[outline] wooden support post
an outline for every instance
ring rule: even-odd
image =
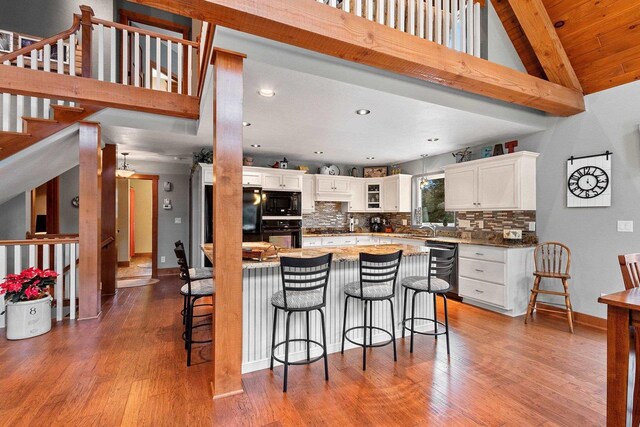
[[[242,354],[242,236],[242,175],[243,65],[244,55],[215,49],[212,60],[214,67],[214,128],[213,155],[214,188],[213,195],[213,232],[216,291],[214,302],[214,322],[212,351],[213,369],[213,381],[212,385],[214,398],[223,397],[242,392],[241,370]]]
[[[92,78],[92,73],[91,63],[92,57],[92,30],[93,26],[91,19],[94,15],[92,8],[85,5],[80,6],[81,11],[82,43],[81,47],[82,51],[82,77]]]
[[[111,242],[102,247],[101,277],[102,281],[102,295],[113,295],[116,291],[117,250],[115,242],[116,230],[116,145],[108,143],[102,151],[102,197],[101,204],[102,217],[101,230],[102,242],[111,240]]]
[[[79,319],[88,319],[98,317],[101,311],[100,278],[101,252],[101,186],[102,160],[100,124],[92,122],[80,122],[79,137],[80,162],[79,195],[80,202],[79,213]]]
[[[49,234],[60,234],[59,219],[59,177],[56,177],[47,182],[46,187],[46,232]]]

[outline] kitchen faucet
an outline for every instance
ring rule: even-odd
[[[437,225],[432,223],[427,223],[429,224],[424,224],[419,228],[427,228],[431,230],[432,230],[433,236],[431,237],[436,237],[437,233]]]

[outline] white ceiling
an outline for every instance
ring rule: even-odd
[[[434,155],[449,152],[462,147],[490,142],[500,142],[544,129],[545,119],[516,107],[502,105],[470,95],[451,94],[449,89],[425,89],[423,83],[391,75],[385,75],[301,50],[226,31],[216,36],[224,48],[251,53],[245,63],[245,87],[244,104],[245,118],[252,126],[244,128],[244,149],[247,154],[275,157],[286,156],[297,160],[332,163],[344,163],[361,165],[394,163],[416,159],[422,154]],[[212,146],[213,134],[212,94],[211,79],[207,79],[209,83],[203,94],[200,126],[192,126],[183,119],[149,117],[143,113],[129,112],[119,120],[103,123],[103,135],[108,141],[119,144],[119,152],[129,151],[131,161],[138,159],[189,163],[193,152]],[[262,98],[257,92],[261,88],[275,89],[276,97]],[[372,110],[369,116],[357,116],[354,111],[360,108]],[[427,142],[427,138],[439,138],[438,142]],[[439,103],[460,106],[454,109]],[[323,156],[316,155],[313,151],[324,151]],[[252,148],[251,144],[260,144],[261,148]]]

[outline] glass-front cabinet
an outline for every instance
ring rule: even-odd
[[[367,180],[366,187],[366,211],[382,211],[382,181],[373,181]]]

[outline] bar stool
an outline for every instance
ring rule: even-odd
[[[402,250],[395,253],[380,255],[360,253],[359,257],[360,271],[360,280],[346,284],[344,291],[346,297],[343,324],[342,344],[341,353],[344,354],[345,340],[363,348],[363,370],[366,370],[366,348],[381,347],[393,343],[394,362],[397,359],[393,300],[395,293],[396,281],[402,257]],[[373,303],[379,301],[388,301],[390,306],[391,320],[392,324],[391,331],[378,327],[373,326]],[[348,313],[348,303],[350,298],[363,301],[363,326],[357,326],[346,329],[346,321]],[[372,337],[374,329],[389,334],[390,339],[380,343],[373,344]],[[358,343],[346,335],[353,330],[363,330],[363,341]],[[367,324],[367,313],[369,309],[369,324]],[[367,343],[367,331],[369,336],[369,343]]]
[[[568,281],[571,277],[569,273],[571,262],[571,251],[566,245],[556,242],[549,242],[540,244],[535,248],[534,255],[535,272],[533,273],[535,278],[531,293],[530,300],[525,317],[525,324],[527,323],[529,316],[533,317],[533,311],[559,312],[556,310],[537,307],[537,298],[539,294],[563,296],[565,302],[564,306],[571,333],[574,331],[573,324],[573,317],[572,308],[568,286]],[[540,289],[540,284],[543,278],[561,280],[563,287],[563,292]],[[545,304],[556,305],[546,301]]]
[[[446,294],[451,289],[450,280],[454,268],[456,256],[456,249],[446,249],[430,248],[428,261],[429,269],[427,276],[410,276],[403,279],[401,284],[404,289],[403,316],[402,325],[402,335],[404,340],[406,330],[411,331],[410,340],[410,352],[413,353],[414,345],[414,334],[418,334],[432,336],[437,340],[438,335],[446,335],[447,356],[450,354],[447,297]],[[433,294],[433,303],[434,315],[433,319],[429,318],[416,316],[416,298],[421,293]],[[415,320],[420,320],[434,323],[434,332],[423,332],[415,330]],[[437,295],[442,296],[444,303],[444,323],[437,320]],[[409,290],[413,291],[411,311],[411,317],[407,318],[406,313],[408,294]],[[438,332],[438,325],[445,326],[445,332]],[[410,321],[411,323],[410,328],[405,324]]]
[[[180,276],[186,282],[181,288],[181,294],[185,297],[186,303],[184,321],[185,319],[185,328],[183,334],[183,338],[187,352],[187,366],[191,366],[191,353],[193,344],[200,344],[213,342],[210,340],[193,340],[193,330],[205,326],[212,325],[212,322],[201,323],[196,325],[193,324],[194,312],[194,307],[213,306],[213,304],[201,304],[195,305],[197,300],[204,297],[213,297],[215,293],[215,283],[213,279],[208,279],[192,280],[190,274],[185,252],[182,248],[175,248],[174,251],[176,255],[180,271]],[[197,317],[211,316],[209,313],[204,315],[198,315]]]
[[[326,340],[325,319],[323,309],[326,304],[326,290],[332,263],[332,253],[314,258],[296,258],[284,257],[280,258],[280,265],[283,289],[274,293],[271,300],[274,310],[270,370],[273,370],[274,360],[284,364],[284,377],[283,392],[287,392],[288,374],[289,365],[306,365],[324,358],[325,380],[329,380]],[[290,338],[290,320],[293,313],[304,313],[306,318],[306,338]],[[317,310],[320,314],[322,333],[322,344],[310,338],[310,313]],[[306,342],[306,359],[294,362],[289,361],[289,345],[293,342]],[[277,318],[280,311],[286,314],[285,333],[285,341],[276,344],[276,338]],[[311,344],[315,344],[322,349],[322,354],[311,359]],[[276,349],[284,344],[284,360],[275,356]]]
[[[212,279],[214,276],[214,269],[210,267],[204,267],[202,268],[189,268],[189,275],[192,281],[206,279]],[[186,295],[184,295],[183,302],[183,309],[181,313],[183,320],[183,324],[185,324],[185,316],[187,308],[187,301],[188,299]],[[180,249],[186,253],[183,243],[180,240],[174,243],[175,247]],[[202,306],[211,306],[211,304],[200,304],[193,307],[196,308]],[[196,315],[193,317],[204,317],[209,315]]]

